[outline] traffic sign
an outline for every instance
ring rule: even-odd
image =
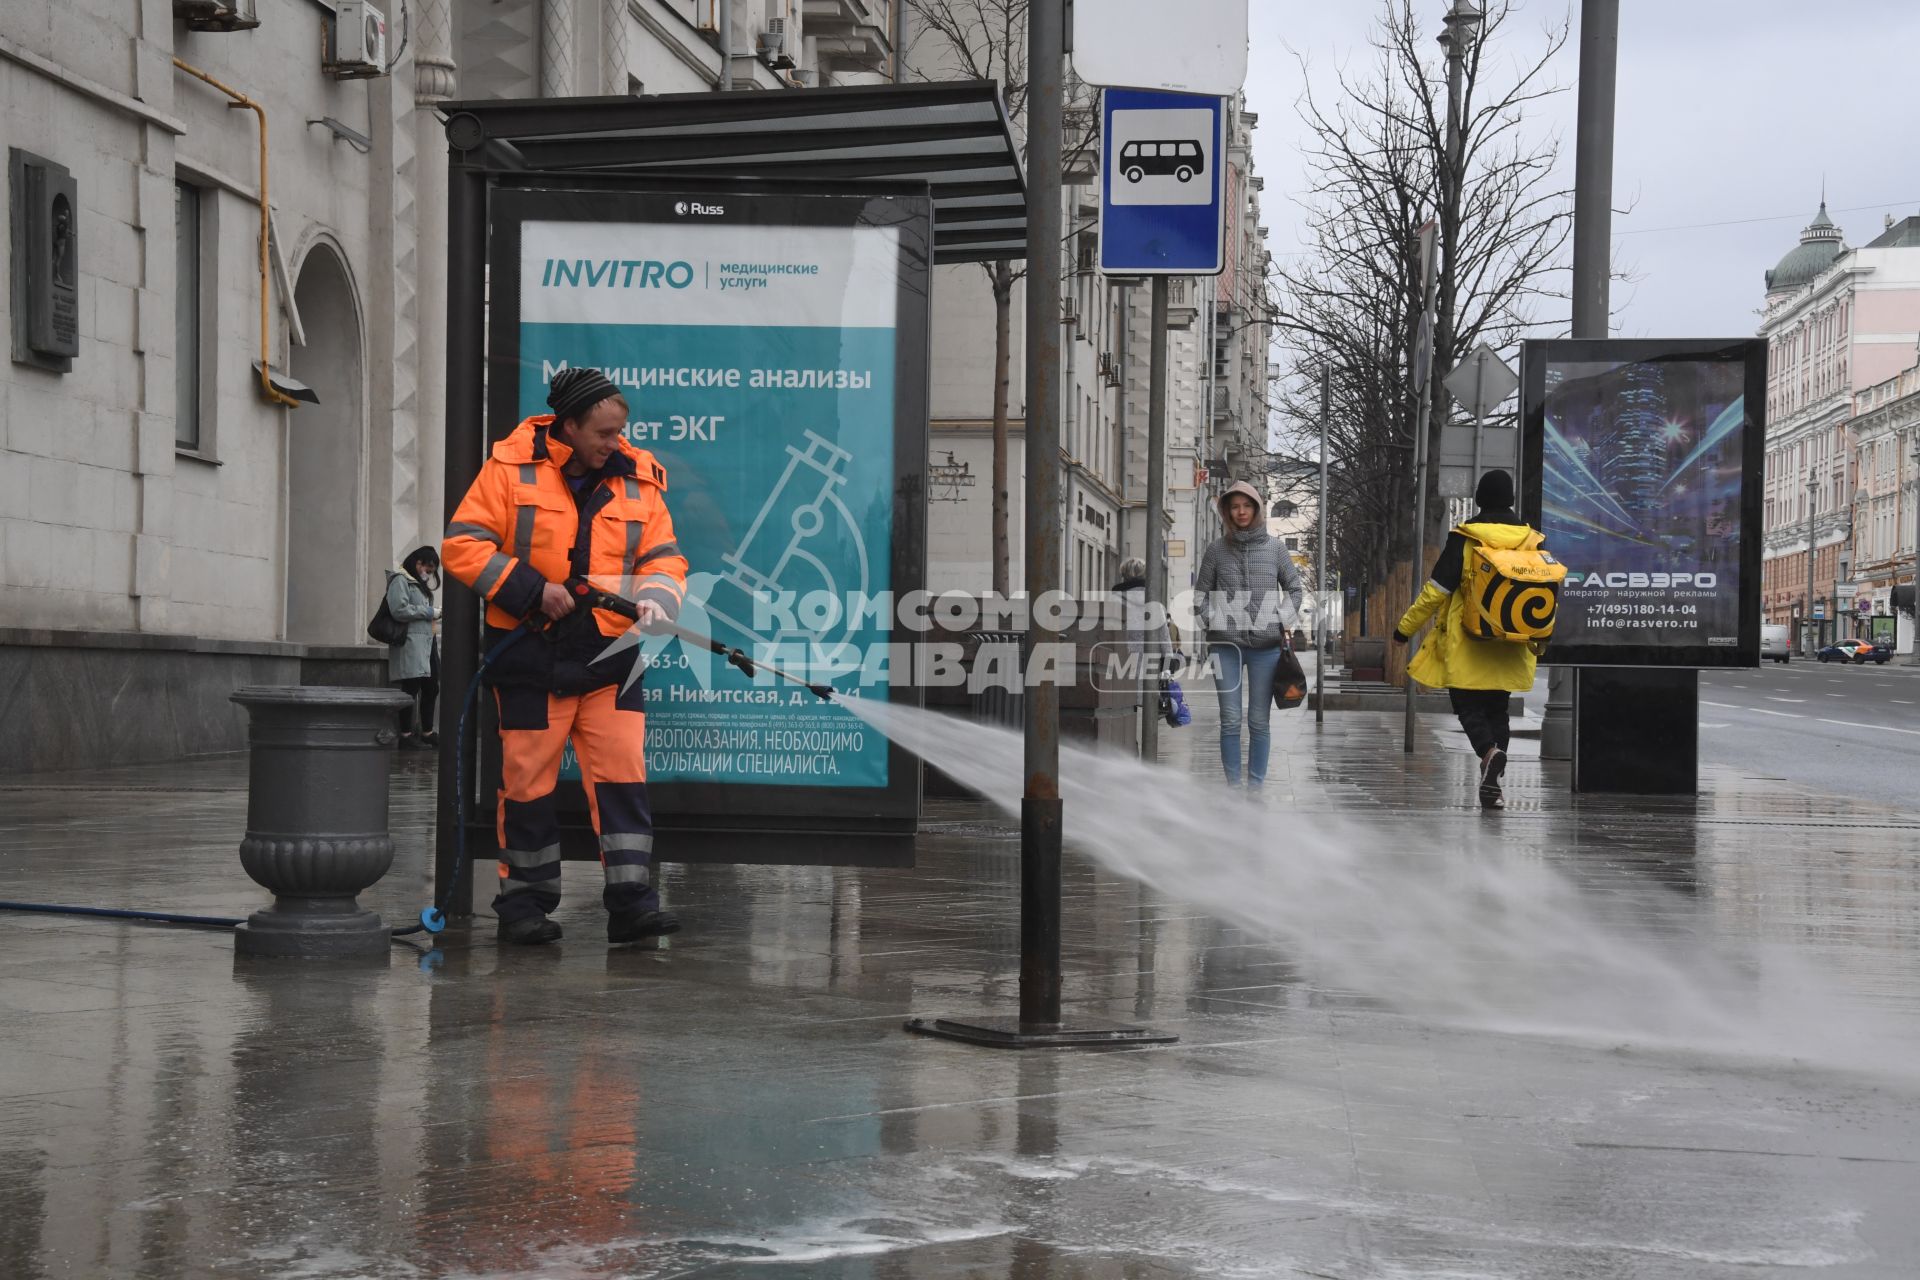
[[[1176,91],[1225,97],[1240,91],[1248,66],[1249,0],[1181,0],[1176,12],[1168,0],[1076,0],[1069,6],[1073,15],[1072,56],[1075,72],[1087,84]]]
[[[1102,184],[1099,237],[1100,270],[1115,275],[1218,275],[1224,268],[1224,112],[1221,98],[1110,88],[1103,93]]]
[[[1486,426],[1477,433],[1475,424],[1449,422],[1442,427],[1438,463],[1443,467],[1473,468],[1476,461],[1476,446],[1479,450],[1479,464],[1482,470],[1501,469],[1512,471],[1520,464],[1520,438],[1518,428],[1510,425]]]
[[[1422,313],[1417,333],[1413,359],[1413,383],[1417,394],[1425,391],[1432,363],[1433,341],[1433,313],[1429,310]]]
[[[1475,418],[1486,418],[1518,388],[1520,379],[1489,345],[1482,342],[1443,380],[1447,389]]]

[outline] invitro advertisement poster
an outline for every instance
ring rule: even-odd
[[[1528,344],[1523,355],[1528,425],[1529,521],[1544,533],[1546,549],[1568,567],[1547,661],[1565,664],[1697,666],[1754,665],[1758,659],[1759,498],[1763,440],[1764,344],[1740,342],[1549,342]]]
[[[919,573],[900,567],[925,553],[919,545],[900,546],[894,506],[903,462],[921,471],[924,457],[901,458],[903,443],[924,438],[924,412],[913,422],[913,389],[899,386],[902,355],[924,367],[924,353],[902,348],[903,280],[925,273],[903,270],[903,241],[915,228],[885,201],[726,196],[683,199],[554,193],[550,200],[517,201],[517,299],[510,302],[518,417],[545,413],[549,382],[561,368],[590,366],[608,373],[630,405],[627,439],[664,467],[676,541],[691,566],[681,625],[818,680],[828,670],[844,696],[887,698],[886,682],[862,685],[862,654],[883,650],[891,637],[890,593],[919,586]],[[707,785],[885,791],[899,771],[887,741],[836,701],[822,702],[796,685],[751,678],[695,644],[652,639],[645,679],[649,781],[665,799]],[[908,340],[924,346],[924,317],[909,317]]]

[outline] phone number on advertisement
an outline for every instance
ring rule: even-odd
[[[1684,616],[1690,617],[1697,614],[1697,605],[1624,604],[1593,605],[1586,611],[1592,614],[1641,617]]]

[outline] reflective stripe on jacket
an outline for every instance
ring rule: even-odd
[[[487,623],[494,629],[512,628],[538,607],[544,587],[578,575],[632,601],[652,600],[674,618],[685,595],[688,564],[678,547],[664,496],[667,486],[666,470],[650,455],[621,439],[593,487],[577,503],[563,471],[572,450],[548,435],[552,415],[538,415],[524,421],[495,447],[450,522],[441,552],[444,569],[488,600]],[[617,613],[596,610],[591,617],[600,638],[622,635],[632,623]]]
[[[1525,692],[1534,685],[1537,659],[1531,646],[1519,642],[1477,639],[1464,632],[1465,613],[1459,591],[1464,574],[1466,556],[1475,542],[1505,550],[1521,546],[1532,533],[1530,526],[1516,522],[1475,521],[1461,525],[1445,547],[1433,575],[1438,581],[1429,581],[1395,628],[1400,635],[1410,637],[1436,613],[1434,627],[1411,661],[1409,671],[1418,683],[1434,688]]]

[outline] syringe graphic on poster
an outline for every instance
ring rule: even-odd
[[[629,439],[664,465],[676,540],[690,561],[688,620],[743,648],[779,645],[784,657],[858,673],[857,655],[888,640],[887,621],[851,608],[850,593],[871,597],[890,591],[898,236],[886,228],[529,221],[522,227],[520,400],[524,414],[542,412],[551,374],[568,363],[607,369],[630,403]],[[674,647],[646,672],[650,779],[832,787],[883,787],[888,780],[886,743],[838,705],[765,696],[741,673]],[[814,592],[840,600],[831,626],[815,626],[826,614],[767,605],[808,598]],[[884,687],[867,687],[861,696],[885,697]]]

